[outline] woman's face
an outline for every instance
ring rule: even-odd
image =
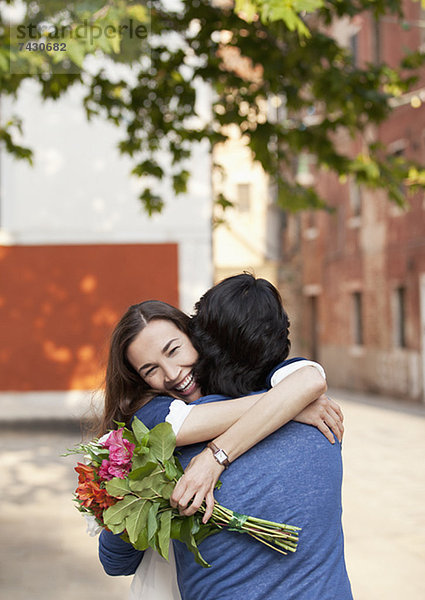
[[[127,356],[130,363],[148,385],[152,388],[182,399],[189,403],[201,397],[200,389],[193,378],[192,370],[198,356],[188,336],[183,332],[171,321],[164,319],[156,319],[149,322],[147,326],[140,332],[128,347]]]

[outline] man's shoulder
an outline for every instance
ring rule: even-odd
[[[150,429],[159,423],[164,422],[169,411],[171,404],[176,399],[166,396],[156,396],[153,398],[139,409],[132,418],[136,417],[140,420]]]

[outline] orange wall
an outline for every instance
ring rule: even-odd
[[[176,244],[131,244],[121,245],[12,246],[0,248],[0,391],[90,389],[101,384],[109,336],[114,325],[129,305],[147,299],[160,299],[178,306],[178,250]]]

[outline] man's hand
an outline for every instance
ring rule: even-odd
[[[310,404],[293,419],[294,420],[306,424],[316,426],[331,443],[335,443],[332,431],[341,443],[344,431],[343,420],[343,414],[338,404],[324,394],[322,394],[319,398]]]
[[[203,524],[207,522],[211,516],[214,505],[214,498],[213,494],[215,486],[220,476],[224,469],[215,459],[210,449],[206,448],[198,455],[193,458],[186,469],[184,475],[180,478],[175,487],[170,499],[171,506],[179,509],[181,515],[190,516],[194,514],[200,507],[205,499],[206,510],[202,520]]]

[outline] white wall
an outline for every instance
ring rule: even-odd
[[[3,120],[15,113],[23,119],[24,138],[21,142],[34,150],[34,168],[23,161],[16,161],[3,150],[1,156],[1,216],[0,243],[33,245],[44,244],[149,243],[174,242],[179,244],[179,284],[181,309],[191,312],[195,301],[212,284],[211,227],[212,195],[211,190],[210,158],[207,145],[197,146],[188,168],[193,173],[187,194],[175,197],[169,185],[163,184],[161,189],[165,192],[166,204],[163,213],[150,218],[145,214],[137,197],[142,187],[142,181],[129,175],[134,163],[119,154],[116,143],[124,137],[120,129],[99,119],[88,122],[81,105],[82,88],[73,88],[59,101],[40,102],[37,83],[28,80],[22,87],[18,100],[13,102],[8,98],[1,99]],[[208,95],[204,92],[204,103]]]

